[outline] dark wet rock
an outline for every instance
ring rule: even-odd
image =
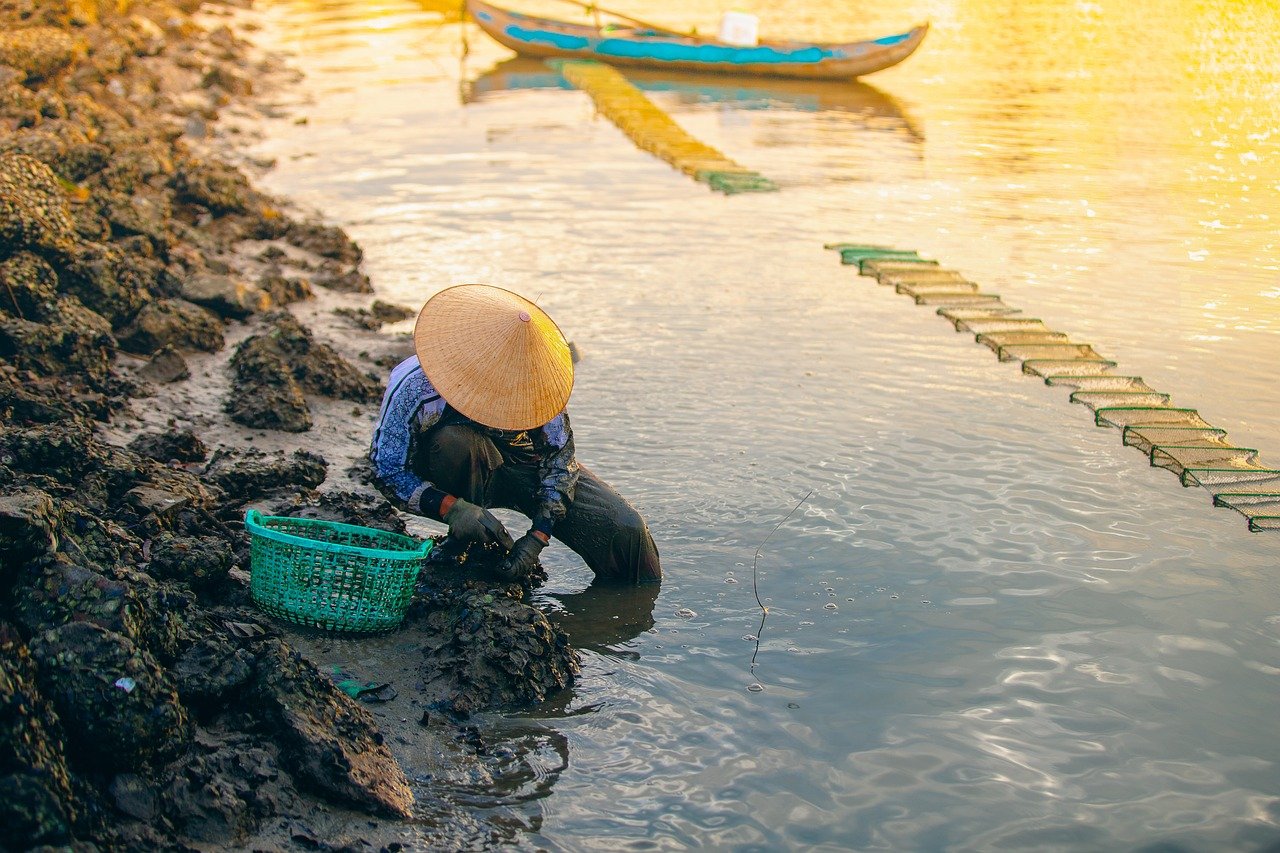
[[[298,487],[313,489],[322,483],[327,475],[327,464],[323,457],[305,450],[297,450],[289,457],[280,452],[272,456],[259,452],[241,455],[228,453],[218,455],[211,461],[204,474],[205,479],[214,484],[231,498],[241,502],[260,497],[283,487]]]
[[[334,261],[325,261],[316,272],[314,279],[315,284],[334,291],[356,293],[369,293],[373,292],[372,284],[367,276],[354,267],[346,267]]]
[[[11,626],[0,622],[0,827],[4,828],[3,844],[14,849],[25,849],[43,844],[61,844],[70,840],[72,825],[80,808],[73,793],[62,745],[64,735],[57,713],[37,689],[34,663],[27,649]]]
[[[131,323],[120,332],[120,344],[123,349],[137,353],[152,353],[166,346],[214,353],[224,346],[223,326],[218,317],[208,310],[181,299],[161,299],[144,306]]]
[[[8,246],[10,251],[26,248],[59,252],[68,250],[74,242],[74,232],[66,198],[53,173],[45,163],[23,154],[0,154],[0,246]]]
[[[0,456],[8,466],[15,470],[55,478],[62,481],[79,481],[93,468],[102,465],[107,456],[93,437],[91,427],[82,421],[63,425],[44,425],[8,430],[0,434]]]
[[[45,303],[39,311],[40,321],[0,314],[0,357],[6,358],[17,367],[34,371],[42,375],[56,375],[76,370],[98,379],[106,375],[116,343],[107,320],[82,304],[73,296],[58,296],[54,301]]]
[[[137,646],[125,636],[86,622],[74,622],[44,632],[31,642],[31,653],[38,665],[38,678],[42,692],[49,697],[65,725],[78,765],[106,772],[134,770],[179,750],[187,739],[187,718],[171,677],[148,651]]]
[[[208,536],[200,537],[180,536],[169,533],[162,533],[151,541],[151,559],[147,568],[154,577],[182,582],[196,589],[204,589],[215,585],[225,579],[235,559],[231,546],[223,538]]]
[[[57,299],[57,275],[53,268],[41,258],[29,252],[21,251],[0,263],[0,284],[3,288],[0,298],[0,309],[16,316],[21,319],[40,320],[48,315]]]
[[[505,589],[470,588],[428,616],[426,623],[431,640],[425,649],[426,660],[423,667],[424,693],[433,706],[459,718],[483,710],[523,708],[542,701],[554,692],[570,685],[579,668],[577,657],[568,644],[567,635],[550,624],[542,612],[520,600],[518,586]]]
[[[44,26],[21,28],[0,32],[0,63],[19,70],[27,82],[46,79],[69,66],[83,52],[83,45],[60,28]]]
[[[384,324],[398,322],[414,316],[416,312],[409,308],[381,301],[376,299],[368,309],[338,308],[334,313],[347,319],[358,327],[377,332]]]
[[[247,651],[235,645],[222,635],[211,634],[187,649],[172,668],[181,701],[198,714],[207,714],[235,700],[253,675],[253,656]]]
[[[241,320],[253,314],[266,310],[272,306],[271,297],[260,288],[233,276],[216,274],[196,274],[183,282],[181,292],[184,299],[208,309],[222,317]]]
[[[59,545],[58,530],[63,520],[53,500],[47,493],[35,488],[22,488],[0,494],[0,583],[13,570],[26,563],[55,553]]]
[[[264,273],[258,281],[258,289],[267,294],[273,305],[282,306],[313,298],[313,292],[308,281],[300,278],[283,276],[277,268]]]
[[[29,569],[14,597],[12,611],[13,620],[30,634],[35,635],[48,628],[76,621],[84,621],[137,640],[148,634],[143,625],[146,614],[141,612],[142,603],[127,584],[61,558],[43,567]]]
[[[160,796],[160,809],[183,835],[197,842],[222,845],[234,844],[256,829],[262,819],[279,814],[285,805],[296,799],[289,776],[280,769],[275,749],[242,738],[223,744],[213,752],[196,754],[172,765],[166,774]]]
[[[272,728],[280,732],[285,744],[283,757],[298,780],[339,801],[395,817],[408,817],[414,800],[405,776],[388,749],[369,712],[335,686],[332,681],[278,640],[267,640],[259,654],[255,681],[252,687],[253,707]]]
[[[253,93],[253,85],[250,79],[225,63],[217,63],[201,78],[201,85],[205,88],[211,88],[216,87],[232,95],[243,96]]]
[[[363,257],[362,251],[356,243],[350,239],[342,229],[316,222],[294,222],[289,225],[286,237],[290,244],[348,266],[358,265]]]
[[[125,773],[114,777],[108,787],[108,792],[116,808],[134,819],[150,823],[156,819],[158,808],[158,796],[154,787],[137,774]]]
[[[158,433],[152,432],[144,433],[135,438],[129,445],[131,450],[159,462],[167,462],[174,461],[186,463],[205,461],[208,451],[202,440],[189,429],[174,429],[167,432]]]
[[[162,384],[166,384],[190,378],[190,370],[183,356],[173,346],[165,346],[158,350],[145,365],[138,369],[138,375],[149,381]]]
[[[172,213],[163,197],[153,194],[136,193],[132,194],[101,192],[94,194],[94,199],[101,214],[109,223],[111,236],[117,240],[133,235],[145,237],[155,246],[166,246],[170,241],[169,221]]]
[[[312,497],[291,496],[289,500],[280,502],[268,508],[268,514],[346,523],[406,535],[407,529],[402,516],[389,502],[379,496],[349,491],[327,491]]]
[[[121,325],[136,315],[143,306],[148,304],[163,268],[158,261],[137,256],[127,257],[115,247],[90,244],[77,247],[66,263],[59,270],[60,285],[63,292],[77,297],[86,306],[110,320],[115,327]]]
[[[249,338],[239,346],[230,363],[236,377],[226,406],[234,421],[250,426],[296,432],[308,430],[311,422],[303,391],[360,402],[374,402],[380,397],[380,385],[357,370],[328,345],[314,340],[310,332],[284,311],[268,317],[274,324],[269,331]]]
[[[249,186],[246,177],[232,167],[219,161],[192,158],[178,165],[173,180],[173,186],[181,200],[201,205],[217,214],[236,213],[245,213],[258,196]]]

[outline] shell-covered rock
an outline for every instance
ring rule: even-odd
[[[0,246],[8,245],[11,251],[25,248],[61,251],[69,249],[74,241],[74,231],[66,197],[54,174],[47,165],[26,154],[0,154]]]

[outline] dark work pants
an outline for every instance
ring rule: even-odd
[[[552,534],[580,555],[599,580],[630,583],[656,582],[662,578],[658,552],[644,520],[634,508],[609,485],[580,465],[580,476],[566,517],[555,525]],[[464,424],[444,424],[436,427],[426,435],[424,473],[439,489],[484,507],[499,507],[517,510],[532,518],[538,509],[535,494],[541,482],[534,466],[507,464],[490,438]]]

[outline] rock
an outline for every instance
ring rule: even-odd
[[[354,267],[344,267],[332,261],[324,261],[315,275],[315,284],[338,292],[368,293],[374,292],[368,276],[360,272]]]
[[[290,244],[348,266],[353,266],[359,264],[363,256],[362,250],[342,229],[316,222],[295,222],[289,225],[286,238]]]
[[[186,712],[179,701],[173,680],[154,657],[124,636],[86,622],[73,622],[41,633],[31,644],[32,657],[37,661],[40,688],[50,698],[66,726],[69,741],[74,745],[77,763],[94,770],[108,773],[134,770],[179,750],[188,738]]]
[[[137,774],[127,773],[115,776],[108,787],[108,791],[117,809],[132,818],[149,823],[156,819],[158,808],[157,792]]]
[[[267,294],[274,305],[281,306],[313,298],[313,292],[308,281],[300,278],[288,278],[282,275],[277,267],[262,275],[257,284],[258,289]]]
[[[41,258],[29,252],[21,251],[0,263],[0,287],[4,288],[0,296],[0,309],[23,319],[40,321],[50,314],[57,299],[57,275],[51,266]]]
[[[514,596],[487,589],[468,589],[453,599],[448,606],[432,611],[426,621],[432,641],[425,649],[426,659],[423,669],[424,691],[432,705],[458,718],[478,711],[526,707],[542,701],[556,691],[569,686],[580,667],[564,633],[551,625],[542,612],[520,600],[517,588]]]
[[[369,309],[359,309],[343,308],[335,309],[335,313],[346,318],[358,327],[377,332],[384,324],[397,322],[414,316],[416,312],[406,307],[375,300]]]
[[[55,27],[26,27],[0,32],[0,63],[19,70],[27,81],[45,80],[67,67],[83,54],[84,46],[69,34]]]
[[[280,312],[268,317],[274,324],[270,331],[250,338],[241,344],[230,361],[235,377],[226,408],[235,421],[251,426],[295,432],[310,429],[310,416],[301,390],[336,398],[372,403],[380,398],[380,385],[358,371],[326,344],[315,342],[311,334],[286,312]]]
[[[144,433],[135,438],[129,445],[130,449],[142,455],[162,463],[173,461],[187,463],[204,461],[207,456],[207,449],[201,439],[188,429],[177,429],[163,433]]]
[[[255,313],[268,310],[272,304],[271,297],[261,289],[231,276],[205,273],[193,275],[183,282],[181,292],[182,298],[208,309],[222,317],[241,320]]]
[[[258,196],[249,186],[246,178],[232,167],[224,163],[191,158],[178,166],[172,184],[181,199],[201,205],[217,214],[244,213]]]
[[[215,585],[225,579],[234,561],[234,554],[229,544],[222,538],[206,536],[202,537],[180,536],[169,533],[162,533],[151,543],[151,559],[147,568],[154,577],[185,583],[194,589],[204,589]]]
[[[0,154],[0,245],[8,245],[11,251],[26,248],[58,252],[69,250],[74,240],[74,232],[67,201],[53,173],[48,166],[29,156],[21,154]]]
[[[37,322],[0,314],[0,357],[6,357],[16,366],[44,375],[60,375],[70,372],[79,372],[98,379],[105,377],[109,369],[111,356],[115,349],[115,340],[110,331],[110,324],[101,315],[83,306],[75,296],[59,296],[53,303],[45,303],[39,313],[43,321]]]
[[[179,352],[171,346],[165,346],[158,350],[152,357],[148,363],[139,368],[138,374],[146,380],[162,384],[166,384],[190,378],[189,368],[185,360]]]
[[[327,463],[323,457],[305,450],[299,450],[287,457],[282,452],[270,457],[259,452],[245,458],[230,454],[220,455],[209,464],[204,475],[207,480],[226,493],[228,497],[241,502],[255,499],[282,487],[298,487],[313,489],[323,483],[327,475]]]
[[[61,745],[64,736],[58,715],[36,689],[34,666],[27,648],[11,626],[0,622],[0,826],[4,827],[4,844],[11,849],[25,849],[44,844],[62,844],[70,841],[72,824],[80,807],[73,793],[65,758]]]
[[[253,657],[245,650],[235,646],[224,637],[216,634],[207,637],[186,650],[173,667],[179,695],[184,704],[197,713],[210,712],[234,700],[253,675]]]
[[[290,364],[282,353],[267,346],[249,346],[247,342],[239,347],[231,362],[236,376],[225,407],[232,420],[250,427],[296,433],[309,430],[312,424],[311,416],[301,386],[294,377]]]
[[[275,750],[247,739],[239,738],[223,744],[210,754],[196,754],[173,764],[165,775],[160,794],[162,811],[184,835],[204,845],[234,845],[257,827],[263,818],[274,816],[295,798],[289,777],[279,768]]]
[[[144,306],[129,325],[120,331],[120,346],[133,353],[152,353],[164,347],[193,349],[214,353],[224,346],[223,326],[218,317],[208,310],[181,299],[161,299]]]
[[[368,711],[340,690],[324,675],[277,639],[263,642],[253,685],[251,707],[277,735],[284,747],[283,757],[297,779],[342,803],[399,818],[408,818],[414,800],[406,778],[390,752]]]
[[[253,90],[253,85],[249,78],[241,74],[225,63],[216,63],[204,76],[201,81],[201,86],[208,88],[216,87],[232,95],[241,96],[252,94]]]
[[[38,489],[22,488],[0,494],[0,577],[3,581],[11,571],[30,561],[53,554],[59,547],[58,530],[62,519],[50,495]]]

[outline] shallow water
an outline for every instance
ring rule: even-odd
[[[580,94],[467,28],[465,49],[454,2],[263,0],[263,43],[288,50],[304,74],[255,152],[278,160],[265,185],[325,211],[358,238],[381,296],[413,305],[452,283],[486,280],[537,297],[582,351],[572,407],[580,458],[629,496],[650,520],[668,575],[657,598],[584,589],[590,574],[564,548],[550,548],[547,598],[586,655],[582,681],[551,707],[507,724],[538,743],[511,783],[462,797],[503,843],[550,848],[1122,849],[1160,843],[1188,849],[1254,849],[1280,840],[1280,753],[1273,723],[1280,692],[1280,535],[1248,533],[1242,518],[1156,468],[1057,389],[1002,363],[935,315],[844,267],[821,244],[838,239],[920,249],[1101,352],[1280,466],[1280,283],[1276,223],[1280,221],[1280,8],[1265,2],[1135,0],[1091,2],[736,3],[771,33],[836,40],[881,35],[927,18],[934,26],[919,55],[857,87],[634,77],[690,133],[780,184],[780,193],[722,197],[640,151]],[[720,4],[660,0],[630,10],[676,26],[714,27]],[[769,610],[757,650],[752,558],[773,527],[811,489],[812,495],[760,550],[757,587]]]

